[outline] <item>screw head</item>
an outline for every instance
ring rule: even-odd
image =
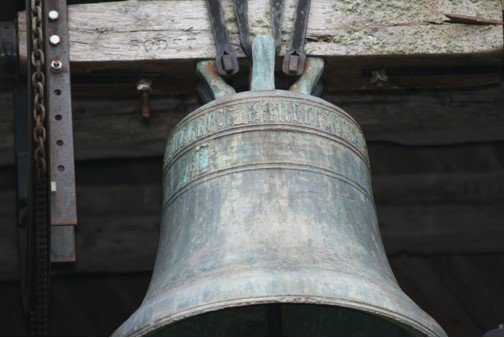
[[[54,72],[60,72],[62,69],[63,65],[61,61],[57,59],[56,59],[52,61],[50,67],[51,65],[51,70]]]
[[[61,42],[59,41],[61,41],[59,36],[57,35],[52,35],[49,37],[49,41],[51,45],[56,46]]]
[[[54,10],[50,10],[48,14],[48,18],[52,21],[54,21],[58,19],[59,18],[59,14],[58,11]]]

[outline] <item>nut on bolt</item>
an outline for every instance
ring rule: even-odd
[[[56,60],[52,60],[51,63],[50,68],[51,66],[51,71],[55,72],[56,73],[61,71],[63,66],[63,63],[58,59],[54,59]]]
[[[137,83],[137,84],[136,88],[140,95],[141,109],[141,115],[144,120],[149,120],[150,116],[149,97],[151,92],[151,89],[152,81],[145,79],[141,78]]]

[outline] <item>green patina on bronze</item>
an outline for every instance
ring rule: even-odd
[[[294,87],[297,91],[259,90],[227,95],[205,105],[184,118],[171,133],[166,149],[163,174],[163,214],[157,258],[150,286],[142,305],[114,334],[118,335],[217,336],[226,335],[249,336],[276,335],[305,336],[366,335],[384,336],[445,335],[441,327],[400,289],[391,270],[381,240],[372,193],[369,161],[362,131],[348,114],[336,106],[309,95],[324,64],[316,60]],[[269,65],[255,68],[256,89],[270,87],[272,78],[258,69],[274,70]],[[264,53],[254,50],[263,61],[269,57],[266,49],[275,47],[261,38],[255,45],[267,46]]]

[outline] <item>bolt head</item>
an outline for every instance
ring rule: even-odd
[[[54,72],[60,72],[62,69],[63,65],[61,61],[57,59],[56,59],[51,62],[51,70]]]
[[[49,41],[51,45],[56,46],[61,42],[59,41],[61,41],[59,36],[57,35],[52,35],[49,37]]]
[[[48,19],[49,17],[50,21],[54,21],[58,19],[59,18],[59,14],[58,11],[54,10],[50,10],[48,14]]]
[[[136,88],[137,86],[137,91],[151,91],[151,86],[152,82],[149,80],[144,79],[140,79],[137,83]]]

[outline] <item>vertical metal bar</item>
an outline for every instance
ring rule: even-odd
[[[249,32],[248,7],[248,0],[233,0],[233,6],[239,32],[240,37],[240,41],[242,46],[243,51],[248,58],[252,58],[252,49],[250,41]]]
[[[281,36],[282,34],[281,29],[283,17],[284,8],[285,4],[284,5],[284,0],[270,0],[272,19],[273,34],[275,41],[275,54],[279,54],[281,49]]]
[[[68,22],[67,13],[67,0],[45,0],[44,5],[44,11],[46,55],[46,90],[48,119],[49,166],[51,213],[51,226],[72,226],[71,232],[77,223],[74,157],[73,134],[71,99]],[[74,261],[76,255],[70,255],[67,261]],[[68,246],[75,246],[74,242],[65,244]],[[65,261],[61,256],[57,261]],[[54,239],[53,243],[62,243]],[[72,235],[65,237],[74,239]],[[52,234],[63,233],[58,231]],[[51,251],[58,252],[52,248]]]

